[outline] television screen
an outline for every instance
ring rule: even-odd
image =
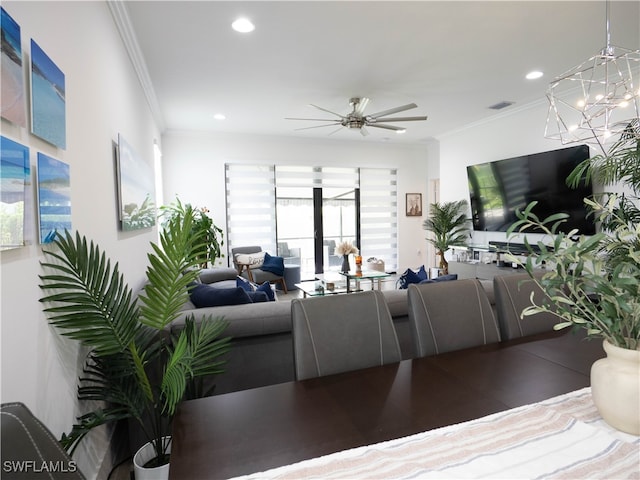
[[[559,229],[566,233],[575,228],[582,234],[591,235],[595,233],[595,226],[591,217],[587,218],[587,210],[582,199],[592,194],[592,184],[585,185],[583,181],[576,190],[566,185],[566,179],[576,165],[589,157],[589,147],[584,145],[468,166],[467,170],[473,226],[475,231],[506,231],[512,223],[516,221],[515,211],[524,209],[529,202],[536,200],[538,204],[533,211],[539,218],[543,219],[552,214],[562,212],[569,214],[569,218]]]

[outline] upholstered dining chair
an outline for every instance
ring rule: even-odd
[[[495,276],[493,280],[496,309],[499,326],[503,339],[507,340],[552,330],[555,324],[559,323],[560,319],[551,313],[544,312],[520,318],[524,308],[531,305],[531,294],[534,293],[534,299],[537,304],[541,304],[546,295],[542,290],[530,277],[527,273]],[[540,278],[546,273],[543,271],[534,273],[536,277]]]
[[[293,347],[296,379],[301,380],[401,361],[400,347],[389,310],[381,292],[375,290],[349,294],[340,294],[291,300]]]
[[[425,284],[409,284],[408,289],[408,305],[409,323],[413,336],[416,354],[421,357],[497,342],[501,339],[497,324],[487,294],[478,279],[464,279],[446,282]]]

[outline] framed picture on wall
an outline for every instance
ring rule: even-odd
[[[137,230],[154,226],[156,217],[155,196],[155,183],[153,167],[141,157],[137,153],[130,144],[129,145],[120,133],[118,137],[117,161],[119,204],[119,217],[123,231]]]
[[[26,127],[26,103],[21,42],[21,31],[20,27],[4,8],[0,7],[0,29],[2,40],[2,68],[0,72],[0,113],[3,118],[22,127]]]
[[[40,47],[35,41],[31,40],[31,108],[32,112],[31,119],[31,130],[33,134],[50,143],[62,149],[66,149],[66,108],[65,75]]]
[[[52,242],[58,232],[64,234],[65,230],[71,231],[72,227],[71,217],[70,170],[69,165],[38,151],[37,159],[38,201],[40,243],[44,244]]]
[[[406,216],[422,216],[422,193],[406,193]]]

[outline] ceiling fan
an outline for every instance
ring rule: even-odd
[[[330,122],[323,125],[299,128],[295,130],[302,130],[325,127],[329,126],[340,125],[340,127],[329,134],[331,135],[344,127],[351,129],[359,129],[362,136],[367,136],[369,133],[365,127],[370,127],[381,128],[395,131],[400,133],[405,131],[405,128],[386,124],[390,122],[423,121],[427,119],[427,116],[397,117],[388,118],[385,116],[390,115],[418,107],[413,103],[386,110],[369,115],[365,115],[363,112],[370,100],[365,97],[361,98],[355,97],[350,99],[349,103],[352,107],[352,111],[346,115],[342,115],[312,104],[310,106],[339,117],[335,119],[297,118],[285,118],[288,120],[301,120]]]

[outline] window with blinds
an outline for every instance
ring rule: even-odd
[[[261,246],[263,251],[275,252],[276,248],[275,167],[268,165],[257,165],[225,164],[225,177],[227,224],[227,236],[226,241],[229,255],[232,247],[257,245]]]
[[[397,170],[391,169],[332,167],[251,165],[226,164],[227,237],[226,241],[228,249],[239,246],[260,245],[264,251],[277,252],[277,242],[287,240],[286,236],[291,234],[291,229],[283,230],[283,220],[290,220],[301,229],[305,229],[305,218],[277,219],[277,205],[305,205],[311,202],[313,188],[322,188],[326,208],[337,207],[351,200],[342,199],[339,193],[332,197],[332,192],[352,191],[360,190],[360,240],[361,251],[365,260],[372,257],[384,260],[386,271],[396,271],[397,264]],[[313,238],[313,228],[307,228],[308,232],[298,232],[299,236]]]
[[[385,270],[389,272],[397,270],[398,255],[397,250],[398,246],[397,241],[398,210],[397,199],[397,169],[360,168],[360,214],[361,248],[364,261],[372,257],[383,260],[385,264]]]

